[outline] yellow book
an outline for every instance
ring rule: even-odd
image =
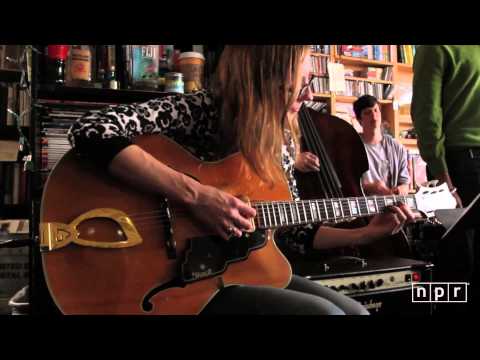
[[[406,45],[407,55],[407,64],[413,64],[413,54],[411,45]]]

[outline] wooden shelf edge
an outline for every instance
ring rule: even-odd
[[[331,94],[323,93],[313,93],[313,97],[316,98],[322,98],[327,99],[331,98]]]
[[[403,144],[404,145],[415,145],[416,147],[417,143],[417,139],[413,139],[399,138],[399,142]]]
[[[89,87],[75,87],[48,85],[41,84],[39,87],[38,96],[37,98],[41,100],[77,101],[107,103],[117,103],[141,101],[145,101],[174,94],[170,93],[157,91],[121,89],[116,90],[110,89],[104,89]]]
[[[337,95],[336,98],[337,102],[349,102],[353,103],[354,102],[359,98],[354,96]],[[393,102],[393,100],[389,99],[384,99],[380,100],[379,98],[378,102],[381,104],[392,104]]]
[[[325,54],[317,52],[311,52],[311,56],[322,57],[329,57],[332,55],[328,54]]]
[[[385,67],[394,65],[394,63],[375,60],[363,58],[351,57],[342,55],[337,58],[343,62],[347,63],[362,64],[376,66],[380,66]]]
[[[402,70],[413,71],[413,66],[412,64],[398,63],[397,64],[398,69]]]
[[[394,84],[394,82],[393,81],[389,81],[378,79],[374,79],[358,77],[345,76],[345,80],[364,81],[377,83],[386,84]]]

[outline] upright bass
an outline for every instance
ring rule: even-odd
[[[328,114],[323,114],[310,108],[303,104],[299,114],[299,123],[302,136],[302,151],[308,151],[314,154],[319,158],[320,168],[318,172],[301,173],[297,171],[296,176],[301,199],[323,198],[327,199],[336,198],[364,196],[361,184],[361,177],[369,168],[368,158],[362,141],[356,130],[341,118]],[[323,255],[345,255],[364,256],[370,254],[385,254],[406,256],[410,251],[406,234],[402,231],[396,235],[369,246],[343,248],[330,251],[323,251]],[[338,226],[353,228],[364,226],[368,223],[366,219],[358,219]]]

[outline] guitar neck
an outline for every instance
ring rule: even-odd
[[[253,202],[252,206],[256,209],[257,213],[255,220],[257,228],[262,229],[270,229],[279,227],[311,224],[329,221],[342,222],[353,218],[370,216],[381,213],[387,207],[395,204],[400,201],[405,203],[413,209],[417,209],[415,198],[413,195],[392,195],[390,196],[353,197],[345,198],[327,199],[292,201],[285,201]]]

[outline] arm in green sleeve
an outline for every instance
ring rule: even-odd
[[[418,146],[422,157],[427,163],[433,175],[435,176],[448,171],[445,158],[445,136],[442,127],[443,118],[442,105],[442,83],[445,65],[446,52],[439,46],[419,46],[414,61],[413,96],[412,100],[411,113],[412,118],[418,137]]]

